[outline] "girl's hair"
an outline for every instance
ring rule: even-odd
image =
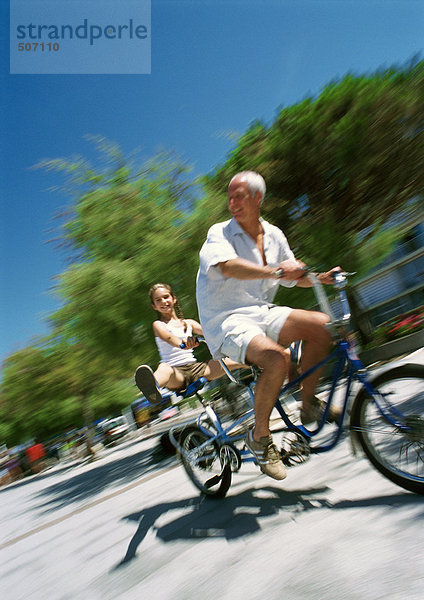
[[[166,283],[159,283],[161,282],[155,284],[150,288],[149,293],[150,300],[153,305],[154,293],[158,288],[163,288],[167,290],[172,296],[176,300],[175,307],[175,311],[178,318],[184,322],[184,329],[186,332],[187,325],[184,319],[183,313],[179,304],[178,300],[175,295],[170,285]]]

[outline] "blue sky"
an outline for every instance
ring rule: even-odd
[[[255,118],[271,123],[280,107],[298,102],[307,95],[316,95],[325,84],[349,71],[360,74],[394,64],[401,64],[422,51],[424,24],[424,2],[418,0],[152,0],[151,33],[151,75],[9,75],[8,1],[0,0],[1,44],[1,134],[0,307],[0,361],[8,354],[28,345],[34,337],[48,332],[44,318],[59,305],[51,292],[55,277],[66,267],[66,255],[49,243],[52,218],[71,200],[57,191],[48,190],[63,181],[59,176],[30,168],[42,159],[81,155],[93,157],[93,148],[84,137],[88,134],[104,136],[120,145],[126,153],[140,148],[140,156],[147,158],[160,148],[174,150],[192,165],[195,174],[206,173],[224,161],[232,146],[227,132],[242,133]]]

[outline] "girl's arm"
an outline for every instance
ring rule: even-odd
[[[160,321],[155,321],[152,326],[155,336],[160,338],[172,346],[176,347],[180,347],[182,340],[180,337],[176,336],[169,332],[164,323]]]
[[[191,325],[193,334],[203,336],[203,333],[201,325],[196,321],[192,319],[185,319],[186,322]]]

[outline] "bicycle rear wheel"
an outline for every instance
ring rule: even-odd
[[[204,494],[208,496],[221,497],[225,496],[231,484],[232,475],[231,458],[227,460],[227,453],[222,451],[222,448],[198,427],[194,425],[190,425],[183,429],[179,435],[179,446],[178,450],[184,468],[187,474],[196,487]]]
[[[377,398],[382,407],[390,413],[395,425],[381,414],[371,395],[363,388],[353,403],[351,418],[351,432],[359,442],[367,457],[377,470],[391,481],[403,488],[419,494],[424,494],[424,366],[411,364],[394,368],[376,377],[372,382],[372,386],[378,394]]]

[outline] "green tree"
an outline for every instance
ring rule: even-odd
[[[195,275],[200,237],[192,237],[189,216],[195,202],[195,183],[186,180],[187,167],[167,155],[160,155],[138,167],[122,156],[118,148],[102,139],[96,139],[102,158],[95,168],[84,159],[44,161],[40,167],[65,173],[66,189],[74,196],[72,209],[63,215],[59,246],[66,249],[72,260],[71,264],[56,280],[55,291],[61,301],[61,307],[50,316],[51,334],[37,346],[11,356],[6,363],[0,408],[13,406],[9,426],[4,426],[5,434],[13,427],[15,438],[21,439],[35,434],[43,436],[58,428],[87,424],[100,416],[107,416],[129,405],[135,397],[136,390],[132,377],[135,367],[142,362],[154,364],[158,357],[151,326],[154,315],[147,293],[151,285],[159,280],[170,282],[178,293],[186,313],[195,316],[197,312],[194,294]],[[19,415],[29,414],[32,419],[19,422]]]
[[[207,178],[207,184],[215,189],[224,189],[235,172],[245,169],[258,170],[267,181],[267,196],[263,210],[266,216],[285,231],[296,254],[310,264],[323,266],[341,264],[348,270],[365,272],[388,251],[387,233],[382,233],[382,226],[396,210],[415,210],[424,193],[424,61],[401,68],[394,68],[368,76],[349,75],[326,86],[317,98],[307,98],[298,104],[283,108],[270,126],[255,122],[242,137],[226,163]],[[368,244],[373,247],[373,253],[363,251]]]
[[[129,405],[134,400],[135,394],[134,385],[128,373],[126,379],[121,379],[116,371],[105,371],[102,359],[86,353],[81,344],[53,343],[49,339],[49,343],[28,347],[9,356],[5,361],[0,401],[0,440],[5,441],[10,445],[23,442],[31,438],[39,437],[45,439],[56,433],[72,429],[90,425],[95,418],[111,416]]]
[[[41,346],[30,346],[11,355],[5,360],[0,403],[0,411],[2,415],[2,438],[10,444],[21,443],[32,437],[47,437],[58,431],[78,425],[80,418],[79,406],[72,397],[64,377],[64,359],[63,352],[58,348],[48,348]]]
[[[424,61],[401,69],[391,69],[368,77],[350,75],[325,87],[317,98],[308,98],[298,104],[282,109],[270,128],[256,123],[243,135],[228,161],[209,178],[209,182],[222,189],[237,170],[252,168],[259,170],[266,179],[268,191],[267,201],[263,208],[279,226],[302,227],[305,221],[321,225],[329,217],[329,226],[339,225],[344,233],[353,234],[369,226],[384,223],[392,213],[422,194],[424,181],[424,107]]]
[[[194,185],[184,179],[187,167],[165,155],[161,155],[137,168],[121,157],[117,149],[100,139],[100,148],[107,158],[106,164],[95,168],[83,161],[45,161],[44,167],[65,172],[69,177],[75,200],[73,213],[67,216],[62,232],[62,241],[74,255],[74,261],[67,270],[58,277],[56,291],[62,301],[62,307],[50,317],[55,334],[71,343],[77,342],[83,345],[84,351],[94,358],[100,356],[106,369],[115,370],[123,377],[141,362],[152,362],[158,359],[151,332],[151,324],[154,316],[147,293],[151,285],[159,280],[169,282],[184,295],[186,290],[192,291],[196,271],[190,267],[193,263],[193,243],[188,221],[188,212],[194,204]],[[195,301],[190,297],[189,309],[194,310]]]

